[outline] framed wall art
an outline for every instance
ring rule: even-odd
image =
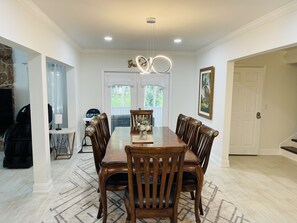
[[[213,102],[214,84],[215,68],[212,66],[206,68],[200,69],[199,80],[199,88],[198,109],[198,115],[206,118],[211,120],[212,119],[213,109]]]

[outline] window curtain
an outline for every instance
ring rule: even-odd
[[[62,114],[63,124],[62,122],[62,127],[67,127],[68,123],[67,122],[67,94],[66,73],[66,67],[63,65],[48,62],[47,65],[47,79],[48,99],[48,103],[52,106],[53,112],[53,119],[55,114]]]

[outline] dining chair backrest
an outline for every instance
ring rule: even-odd
[[[103,130],[102,121],[99,116],[95,116],[89,121],[89,125],[95,126],[94,127],[96,131],[96,133],[97,141],[102,145],[101,147],[103,156],[105,155],[107,143],[105,142],[105,138],[104,138],[105,136]]]
[[[101,152],[105,150],[105,147],[103,143],[103,139],[102,136],[99,136],[98,138],[96,127],[93,125],[91,124],[87,126],[85,130],[85,134],[89,137],[90,137],[92,145],[92,148],[96,172],[99,173],[102,160],[104,156],[103,152]]]
[[[193,140],[194,136],[195,136],[196,132],[198,129],[198,127],[202,125],[202,122],[194,118],[190,117],[186,126],[186,128],[185,130],[182,138],[185,143],[187,144],[191,144],[191,142],[189,141]]]
[[[135,218],[139,218],[151,216],[158,217],[167,217],[176,218],[182,180],[182,169],[184,160],[185,152],[187,148],[186,146],[180,147],[150,147],[150,148],[143,146],[130,146],[128,145],[124,148],[127,154],[128,168],[128,189],[127,191],[129,195],[125,197],[125,203],[128,213],[131,217],[132,222],[135,222]]]
[[[106,147],[109,140],[111,135],[110,134],[109,124],[107,114],[105,112],[101,114],[100,113],[99,117],[101,120],[101,127],[103,134],[105,142],[105,145]]]
[[[189,119],[191,118],[182,114],[179,114],[177,121],[176,127],[176,131],[175,132],[178,136],[178,137],[182,139],[185,133]]]
[[[213,143],[215,137],[219,136],[219,132],[205,125],[201,125],[203,126],[199,127],[194,138],[191,142],[191,145],[189,145],[189,148],[197,155],[201,162],[201,166],[204,172],[205,173],[207,169],[210,156]]]
[[[137,124],[141,118],[143,120],[145,119],[148,123],[148,125],[152,126],[153,124],[153,110],[142,110],[138,109],[140,110],[130,110],[130,114],[131,132],[134,133],[138,133],[139,131]],[[151,129],[147,132],[152,132],[152,128],[149,128]]]

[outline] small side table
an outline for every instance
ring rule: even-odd
[[[55,152],[55,159],[70,159],[73,154],[74,145],[75,137],[75,129],[71,128],[62,128],[61,130],[57,130],[53,129],[54,130],[49,130],[49,132],[51,135],[51,141],[50,143]],[[73,138],[72,139],[72,140],[69,139]]]
[[[81,150],[77,153],[84,153],[83,148],[86,146],[90,146],[92,145],[88,145],[87,142],[87,137],[85,134],[82,140],[81,146]],[[93,118],[83,118],[84,123],[85,127],[85,128],[89,125],[89,121]]]

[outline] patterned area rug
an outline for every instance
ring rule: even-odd
[[[94,166],[92,154],[86,154],[80,154],[79,161],[75,169],[66,183],[62,191],[60,192],[55,201],[47,212],[43,219],[43,223],[65,222],[78,223],[87,223],[94,222],[98,223],[102,222],[102,219],[97,220],[96,218],[99,204],[97,191],[98,181]],[[202,195],[202,199],[204,214],[201,218],[201,222],[210,223],[214,222],[223,223],[227,222],[232,223],[245,223],[250,222],[237,208],[235,205],[227,200],[217,186],[213,184],[211,180],[205,178]],[[126,219],[126,210],[122,198],[124,193],[120,192],[107,192],[108,200],[108,223],[123,223]],[[194,202],[190,198],[189,193],[182,193],[179,202],[179,210],[178,221],[188,223],[195,222],[194,207]],[[144,219],[137,222],[145,223],[165,223],[170,222],[168,218],[164,219]]]

